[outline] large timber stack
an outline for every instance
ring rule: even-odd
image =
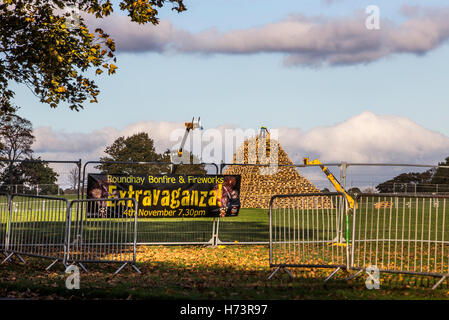
[[[293,165],[293,163],[278,141],[270,139],[269,133],[246,140],[239,148],[233,158],[233,163],[242,165],[229,165],[222,174],[227,175],[242,175],[240,194],[241,204],[243,208],[268,208],[271,197],[277,194],[290,194],[317,193],[321,191],[299,173],[296,167],[282,165]],[[332,207],[329,197],[301,197],[279,200],[276,202],[277,206],[303,208],[328,208]],[[272,164],[269,166],[264,167],[259,164]]]

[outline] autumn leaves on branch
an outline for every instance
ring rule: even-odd
[[[85,102],[96,103],[100,91],[95,82],[86,74],[91,70],[100,75],[106,71],[108,75],[114,74],[117,68],[115,55],[116,47],[115,41],[101,29],[89,30],[83,17],[89,14],[100,19],[113,13],[112,1],[90,0],[68,0],[64,1],[50,0],[5,0],[0,2],[0,81],[0,94],[2,101],[0,108],[4,111],[11,107],[14,92],[10,87],[11,82],[25,84],[41,102],[55,108],[62,103],[67,104],[70,109],[79,111]],[[158,9],[169,3],[173,4],[173,10],[180,12],[186,10],[182,0],[122,0],[120,4],[120,9],[127,12],[132,21],[140,24],[151,23],[155,25],[158,23]],[[77,23],[71,26],[68,22],[74,11],[78,12]]]

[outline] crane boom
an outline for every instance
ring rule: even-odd
[[[349,207],[350,209],[354,209],[355,204],[355,200],[353,199],[351,195],[349,195],[340,183],[330,171],[327,167],[326,167],[317,159],[311,161],[308,157],[307,157],[303,159],[304,163],[304,165],[319,165],[325,175],[332,184],[338,193],[339,192],[340,192],[344,194],[348,202]]]
[[[194,117],[191,122],[185,122],[185,132],[180,145],[177,151],[171,153],[171,162],[174,163],[179,163],[183,161],[183,150],[188,136],[191,130],[198,129],[202,130],[203,129],[201,125],[200,118],[200,116],[196,122]]]

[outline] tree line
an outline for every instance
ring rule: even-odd
[[[40,157],[35,156],[32,149],[32,145],[35,139],[31,122],[16,113],[17,109],[15,106],[6,112],[0,112],[0,191],[7,192],[15,191],[13,186],[21,185],[20,191],[24,193],[36,193],[35,186],[40,185],[39,194],[53,194],[58,193],[58,187],[57,183],[58,175],[47,163],[41,161]]]
[[[59,174],[39,157],[35,155],[32,146],[35,140],[31,122],[17,114],[18,107],[6,112],[0,113],[0,192],[16,192],[15,186],[20,186],[19,193],[37,193],[36,187],[39,187],[38,194],[59,194],[63,193],[58,184]],[[170,163],[170,149],[160,154],[156,151],[153,139],[145,132],[140,132],[127,137],[121,136],[104,149],[105,156],[101,157],[100,161],[104,162],[96,167],[101,173],[118,174],[162,174],[174,172],[178,174],[194,174],[201,175],[207,173],[204,165],[200,164],[173,167]],[[68,174],[67,181],[71,187],[65,192],[75,192],[78,185],[79,168],[73,168]],[[161,165],[147,164],[116,163],[119,162],[159,162]],[[192,163],[197,162],[195,157],[190,154]]]
[[[423,172],[413,172],[400,174],[395,177],[376,186],[376,189],[381,193],[394,193],[392,192],[401,193],[409,192],[426,193],[432,192],[445,193],[449,193],[449,168],[445,168],[445,166],[449,167],[449,156],[444,161],[439,163],[439,167],[429,169]]]

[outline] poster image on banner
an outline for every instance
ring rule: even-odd
[[[237,175],[140,175],[115,174],[88,174],[87,199],[105,199],[134,198],[138,204],[138,210],[137,214],[139,218],[189,218],[237,216],[240,209],[240,194],[241,176]],[[133,201],[115,201],[100,200],[89,203],[87,217],[111,217],[113,213],[128,216],[133,216],[137,213],[133,205]]]

